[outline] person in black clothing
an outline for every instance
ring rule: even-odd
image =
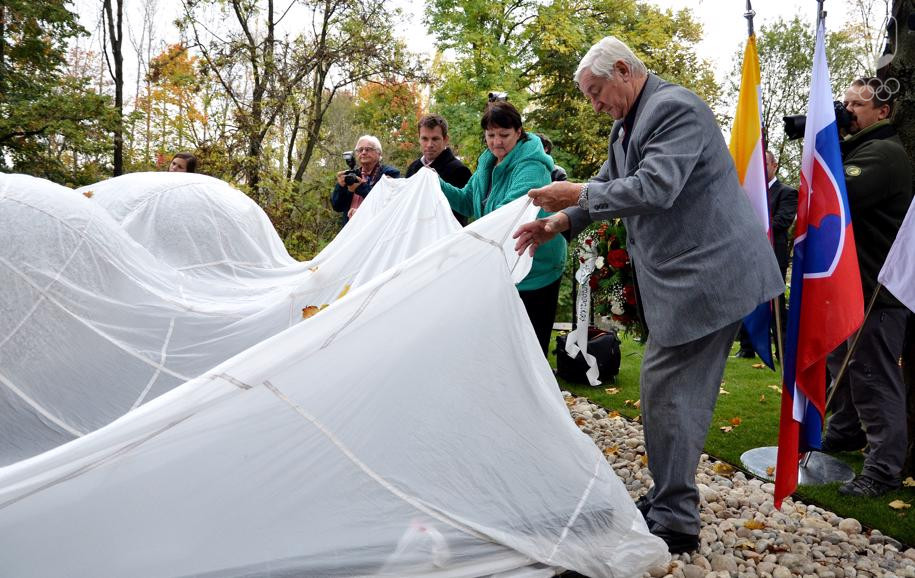
[[[857,450],[868,446],[861,473],[838,489],[839,494],[868,497],[879,496],[899,487],[907,450],[906,389],[899,363],[903,350],[908,311],[889,291],[880,289],[877,278],[912,201],[912,166],[895,128],[890,122],[894,103],[893,96],[879,78],[861,78],[851,83],[845,94],[845,107],[854,117],[847,135],[840,144],[849,206],[865,303],[875,299],[862,326],[858,340],[842,380],[835,385],[835,394],[829,407],[832,411],[822,446],[825,452]],[[836,376],[854,336],[827,357],[830,374]]]
[[[567,173],[564,168],[554,162],[554,167],[551,173],[551,182],[562,181],[567,181]],[[541,140],[545,153],[551,156],[552,146],[552,141],[545,135],[541,133],[536,133]]]
[[[335,211],[342,213],[342,224],[345,225],[377,182],[385,175],[394,178],[400,178],[400,171],[393,167],[381,163],[382,153],[381,143],[375,136],[365,135],[359,138],[353,151],[359,164],[360,181],[347,186],[345,182],[345,171],[338,172],[336,176],[336,183],[332,192],[331,201],[332,206]]]
[[[449,146],[448,127],[447,121],[439,115],[432,114],[422,117],[418,126],[422,155],[408,167],[405,177],[409,178],[425,166],[435,170],[444,181],[458,188],[464,188],[471,176],[471,171],[454,155]],[[462,226],[467,226],[467,217],[456,212],[452,212]]]
[[[777,179],[778,164],[773,153],[767,150],[765,154],[767,175],[770,179],[768,185],[768,205],[770,216],[770,227],[772,231],[773,248],[783,279],[785,279],[791,251],[788,236],[788,232],[796,217],[799,191],[781,182]],[[754,359],[756,355],[748,333],[742,324],[739,332],[740,348],[735,356],[740,358]],[[783,336],[786,329],[787,313],[784,294],[779,297],[779,309]],[[774,339],[777,348],[778,339]],[[773,332],[775,327],[773,322]]]

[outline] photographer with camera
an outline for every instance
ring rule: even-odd
[[[342,224],[346,225],[366,196],[383,175],[395,178],[400,178],[400,171],[394,167],[381,164],[382,147],[380,142],[375,136],[365,135],[358,139],[354,151],[342,153],[344,158],[350,170],[338,172],[336,176],[336,184],[332,193],[331,202],[333,209],[338,212],[342,213]],[[359,168],[355,168],[358,161]]]
[[[908,311],[889,291],[879,291],[860,332],[860,336],[843,378],[837,385],[831,406],[833,411],[823,443],[823,452],[859,450],[869,446],[861,473],[837,490],[844,495],[876,497],[899,487],[907,449],[906,391],[900,366]],[[836,121],[846,136],[841,143],[846,188],[863,290],[866,299],[877,290],[877,276],[895,239],[912,199],[912,168],[902,143],[889,119],[893,113],[894,97],[880,78],[866,77],[855,80],[846,90],[844,105],[851,117],[847,122]],[[831,375],[837,375],[852,338],[829,356],[827,362]]]

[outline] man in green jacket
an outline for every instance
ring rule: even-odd
[[[893,96],[879,78],[860,78],[852,83],[846,91],[844,104],[854,118],[841,146],[847,191],[864,296],[869,299],[877,292],[873,306],[864,322],[858,343],[830,407],[832,411],[822,449],[827,452],[856,450],[870,446],[861,473],[838,489],[844,495],[875,497],[899,487],[907,449],[906,390],[898,360],[902,353],[908,311],[890,292],[878,290],[877,276],[895,239],[912,199],[912,167],[895,129],[889,121],[893,108]],[[837,374],[852,339],[830,354],[828,365],[833,377]]]

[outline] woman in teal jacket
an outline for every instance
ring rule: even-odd
[[[527,193],[530,189],[545,186],[551,182],[552,158],[544,152],[540,138],[530,136],[523,130],[521,116],[515,107],[507,101],[489,102],[481,121],[487,148],[479,158],[476,170],[465,187],[459,189],[440,180],[441,187],[453,210],[469,217],[477,218],[487,214]],[[560,283],[566,260],[566,241],[561,235],[556,237],[537,249],[530,273],[516,285],[543,351],[547,352],[551,331],[555,316]],[[551,214],[541,210],[538,216],[542,218]]]

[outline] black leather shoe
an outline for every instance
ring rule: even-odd
[[[649,531],[656,536],[662,539],[667,545],[668,549],[671,554],[676,554],[695,551],[699,546],[699,536],[672,530],[652,520],[648,520],[648,525]]]
[[[753,359],[757,356],[754,351],[746,349],[739,349],[735,355],[736,358]]]
[[[642,515],[647,521],[647,517],[649,512],[651,508],[651,505],[646,495],[644,495],[637,500],[636,500],[635,504],[637,508]]]

